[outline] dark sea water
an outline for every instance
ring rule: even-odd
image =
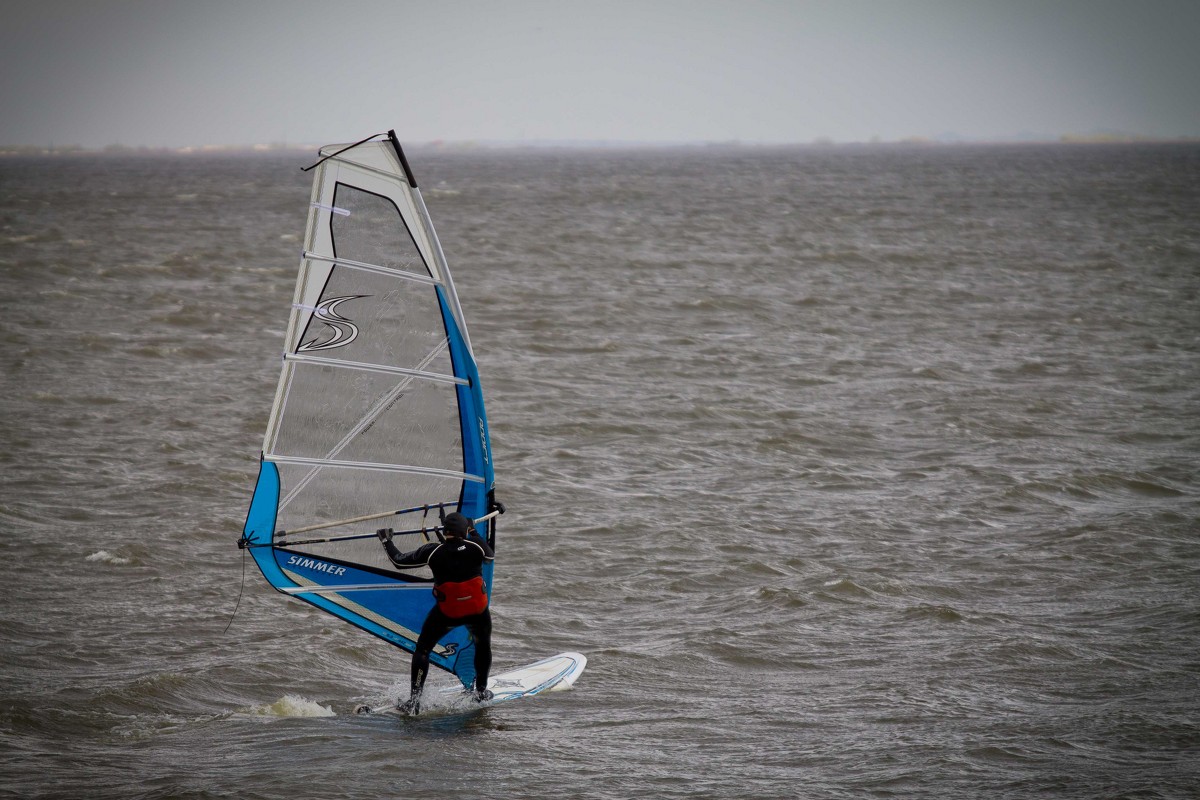
[[[500,530],[494,610],[498,669],[569,649],[586,653],[590,665],[573,691],[449,719],[362,719],[353,705],[397,695],[407,678],[409,656],[273,590],[246,564],[236,550],[275,384],[308,202],[310,155],[0,159],[0,559],[0,796],[27,798],[1180,798],[1200,796],[1200,154],[1198,146],[1024,146],[409,153],[454,272],[488,397],[499,496],[509,507]]]

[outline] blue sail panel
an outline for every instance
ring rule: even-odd
[[[494,485],[494,473],[491,461],[490,441],[477,366],[444,298],[439,290],[440,300],[446,325],[450,353],[454,374],[467,380],[466,384],[457,386],[457,401],[459,409],[460,434],[463,450],[463,462],[465,471],[482,476],[483,482],[465,484],[462,500],[463,513],[477,519],[488,513],[488,494]]]

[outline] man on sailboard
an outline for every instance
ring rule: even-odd
[[[471,520],[461,513],[455,512],[446,516],[443,522],[445,541],[431,542],[411,552],[401,553],[392,542],[392,529],[382,529],[377,532],[390,560],[398,567],[407,569],[428,565],[433,573],[436,603],[424,621],[412,660],[410,698],[398,706],[401,712],[419,715],[421,695],[428,671],[431,651],[440,639],[455,627],[462,625],[468,627],[475,644],[474,666],[475,670],[474,697],[479,702],[490,700],[493,694],[486,689],[491,662],[491,620],[488,600],[482,575],[482,564],[495,558],[491,547],[478,534]]]

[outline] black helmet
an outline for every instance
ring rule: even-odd
[[[452,512],[446,516],[443,522],[445,532],[449,535],[459,537],[465,537],[473,527],[472,521],[463,514],[456,512]]]

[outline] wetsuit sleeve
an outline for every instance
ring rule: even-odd
[[[432,552],[440,546],[440,542],[430,542],[413,551],[401,553],[389,539],[384,545],[386,553],[394,565],[398,567],[418,567],[427,565]]]
[[[484,554],[485,560],[489,561],[494,560],[494,553],[492,549],[485,540],[477,536],[468,536],[468,541],[480,547]]]

